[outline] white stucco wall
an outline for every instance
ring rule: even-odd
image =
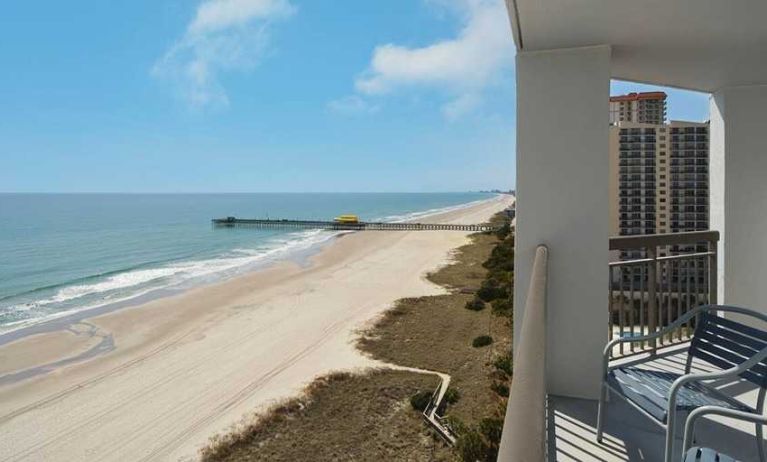
[[[717,264],[718,272],[717,278],[718,298],[717,303],[724,303],[724,243],[726,232],[724,211],[725,203],[725,168],[724,143],[725,139],[724,126],[724,95],[720,93],[711,94],[709,102],[710,108],[709,149],[709,209],[710,215],[709,228],[720,232],[720,241],[718,249],[718,260]]]
[[[711,96],[710,110],[711,114],[710,145],[711,228],[720,231],[722,239],[719,258],[719,302],[748,307],[767,312],[767,299],[764,294],[767,283],[767,146],[764,141],[767,136],[767,85],[724,88]]]
[[[598,394],[602,350],[607,340],[607,294],[609,213],[608,110],[610,75],[610,47],[599,46],[574,49],[518,53],[517,58],[517,211],[515,269],[515,341],[519,335],[534,252],[538,243],[549,246],[547,345],[547,378],[549,393],[595,399]]]

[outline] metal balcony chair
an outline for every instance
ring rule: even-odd
[[[767,424],[767,416],[737,411],[731,409],[714,406],[705,406],[696,409],[690,413],[686,422],[684,434],[683,457],[681,462],[737,462],[734,458],[705,447],[691,447],[694,436],[695,426],[697,419],[703,416],[712,414],[731,418],[753,423],[758,426]]]
[[[603,372],[597,422],[597,439],[601,444],[608,393],[620,397],[654,421],[666,431],[665,462],[672,462],[676,415],[678,411],[689,412],[704,406],[716,406],[740,412],[759,415],[763,413],[767,386],[767,332],[717,315],[717,313],[735,313],[753,318],[767,325],[767,315],[741,307],[706,305],[693,309],[668,326],[652,334],[636,337],[615,339],[608,343],[603,354]],[[693,318],[697,319],[693,336],[689,346],[684,375],[644,369],[632,366],[621,366],[609,367],[609,359],[614,346],[623,342],[640,342],[651,341],[668,334]],[[721,379],[744,379],[760,387],[756,406],[752,407],[711,387],[703,382]],[[709,373],[690,374],[690,369],[694,358],[708,363],[723,370]],[[756,435],[760,462],[766,462],[762,439],[762,423],[756,423]],[[651,357],[644,362],[650,362],[655,358]]]

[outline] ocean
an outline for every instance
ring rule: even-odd
[[[83,310],[144,299],[217,281],[260,268],[279,260],[304,258],[332,239],[338,232],[315,230],[269,230],[245,228],[213,228],[210,218],[230,216],[260,218],[329,219],[343,213],[353,213],[368,221],[402,221],[457,208],[494,196],[482,193],[256,193],[252,194],[0,194],[0,334]]]

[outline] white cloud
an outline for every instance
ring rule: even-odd
[[[273,21],[286,18],[295,13],[296,9],[288,0],[206,0],[199,5],[195,16],[188,26],[184,34],[153,66],[152,75],[172,82],[178,95],[192,107],[201,108],[227,106],[229,102],[228,96],[218,79],[219,72],[235,70],[249,70],[256,66],[267,49],[269,41],[269,29]]]
[[[208,0],[198,7],[196,16],[189,26],[189,30],[197,33],[218,30],[234,26],[240,26],[254,19],[268,19],[278,17],[286,17],[292,15],[296,9],[286,0]]]
[[[417,86],[442,88],[455,99],[442,108],[447,117],[460,115],[479,104],[480,93],[513,64],[514,51],[508,17],[502,0],[430,0],[430,2],[447,8],[450,12],[461,15],[463,25],[457,37],[440,41],[421,47],[409,47],[392,44],[376,46],[369,66],[355,82],[356,92],[369,96],[381,95],[393,92],[400,88]]]
[[[347,115],[370,114],[378,112],[380,108],[378,105],[372,104],[358,95],[352,95],[330,101],[327,105],[328,109],[337,113]]]

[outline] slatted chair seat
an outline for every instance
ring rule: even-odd
[[[632,367],[617,367],[608,373],[607,382],[613,392],[619,394],[646,412],[664,425],[667,421],[668,402],[669,392],[672,384],[681,374],[643,369]],[[755,412],[754,409],[700,382],[694,382],[685,385],[680,391],[677,397],[677,410],[689,411],[702,406],[712,405],[745,412]]]
[[[682,462],[737,462],[736,460],[726,455],[718,453],[712,449],[706,448],[693,447],[685,453],[685,456]]]
[[[632,339],[617,338],[608,343],[603,352],[603,373],[597,420],[597,441],[602,441],[606,403],[608,392],[622,398],[651,417],[666,430],[665,461],[671,462],[675,438],[675,420],[678,412],[696,412],[697,408],[714,406],[745,415],[762,415],[767,394],[767,330],[731,319],[730,314],[742,316],[763,326],[767,323],[767,314],[739,307],[715,305],[707,305],[698,307],[681,316],[669,326],[651,334]],[[684,375],[652,370],[626,366],[609,367],[609,360],[614,347],[620,343],[655,340],[671,333],[685,323],[694,323],[695,329],[688,351]],[[743,379],[760,388],[755,409],[707,385],[707,381]],[[767,457],[762,443],[764,422],[755,425],[755,438],[761,462],[767,462]],[[703,361],[721,370],[696,374],[690,374],[692,360]],[[718,316],[718,312],[729,313],[726,317]],[[653,361],[651,356],[645,363]]]

